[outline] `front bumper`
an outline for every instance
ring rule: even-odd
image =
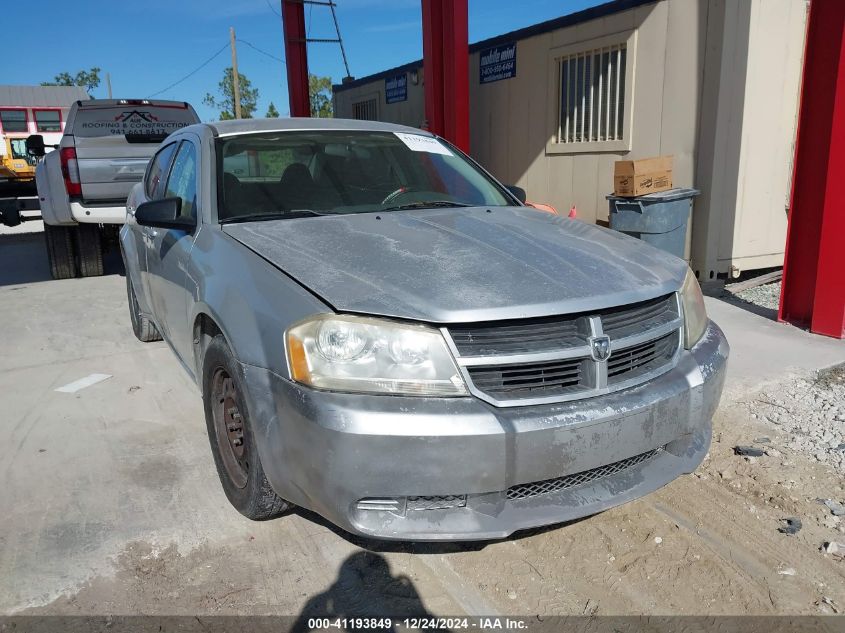
[[[641,386],[603,396],[553,405],[497,408],[474,398],[420,398],[320,392],[300,386],[264,369],[243,365],[261,460],[272,487],[285,499],[316,512],[352,533],[384,539],[421,540],[466,540],[503,538],[517,530],[580,518],[647,494],[697,467],[710,447],[711,419],[721,394],[729,348],[722,331],[712,321],[700,342],[691,351],[684,351],[676,368]],[[579,474],[579,484],[522,498],[509,498],[508,488]],[[601,468],[613,463],[629,467]]]

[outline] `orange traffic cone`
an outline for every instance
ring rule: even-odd
[[[577,209],[575,204],[573,204],[569,212],[568,217],[571,218],[576,219],[577,217]]]

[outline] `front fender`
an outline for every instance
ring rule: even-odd
[[[195,300],[189,311],[192,326],[202,313],[212,319],[225,337],[238,362],[268,369],[284,377],[288,376],[284,339],[285,330],[292,324],[312,314],[330,312],[330,308],[289,277],[230,236],[226,235],[217,226],[211,225],[199,232],[192,251],[189,275],[196,281],[197,287]],[[198,381],[201,374],[201,357],[196,361]]]

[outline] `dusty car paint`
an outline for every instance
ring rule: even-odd
[[[644,384],[603,396],[541,405],[498,407],[473,396],[445,398],[354,394],[313,390],[290,380],[285,350],[285,330],[310,315],[352,312],[440,325],[582,312],[629,304],[678,291],[684,282],[685,263],[620,234],[523,207],[436,209],[280,220],[220,226],[216,221],[217,169],[212,150],[215,137],[271,129],[375,129],[426,134],[409,128],[361,121],[276,120],[230,122],[193,126],[168,139],[192,142],[200,153],[199,224],[195,231],[161,230],[153,240],[134,220],[132,211],[144,197],[138,186],[129,197],[127,222],[121,233],[121,249],[142,311],[152,319],[187,370],[199,384],[204,342],[197,332],[201,319],[211,320],[223,334],[242,368],[262,464],[275,491],[286,499],[317,512],[349,531],[373,537],[424,540],[499,538],[526,527],[562,521],[593,513],[648,493],[698,465],[709,447],[711,418],[720,396],[729,346],[713,322],[692,350],[679,350],[671,368]],[[573,488],[521,501],[507,499],[512,486],[574,475],[656,450],[644,463]],[[461,497],[463,506],[410,511],[409,500],[429,496]],[[367,500],[400,499],[401,511],[379,509]]]
[[[229,225],[222,229],[328,301],[338,311],[380,315],[438,323],[508,319],[580,312],[649,299],[675,290],[682,284],[686,268],[684,262],[613,231],[522,207],[476,208],[362,214]],[[379,257],[361,257],[361,253],[379,253]]]

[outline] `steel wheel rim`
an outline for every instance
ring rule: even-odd
[[[211,390],[212,404],[212,410],[219,452],[228,475],[233,484],[240,489],[246,487],[250,465],[250,461],[245,439],[245,423],[239,408],[240,398],[234,381],[225,369],[219,368],[213,373]]]

